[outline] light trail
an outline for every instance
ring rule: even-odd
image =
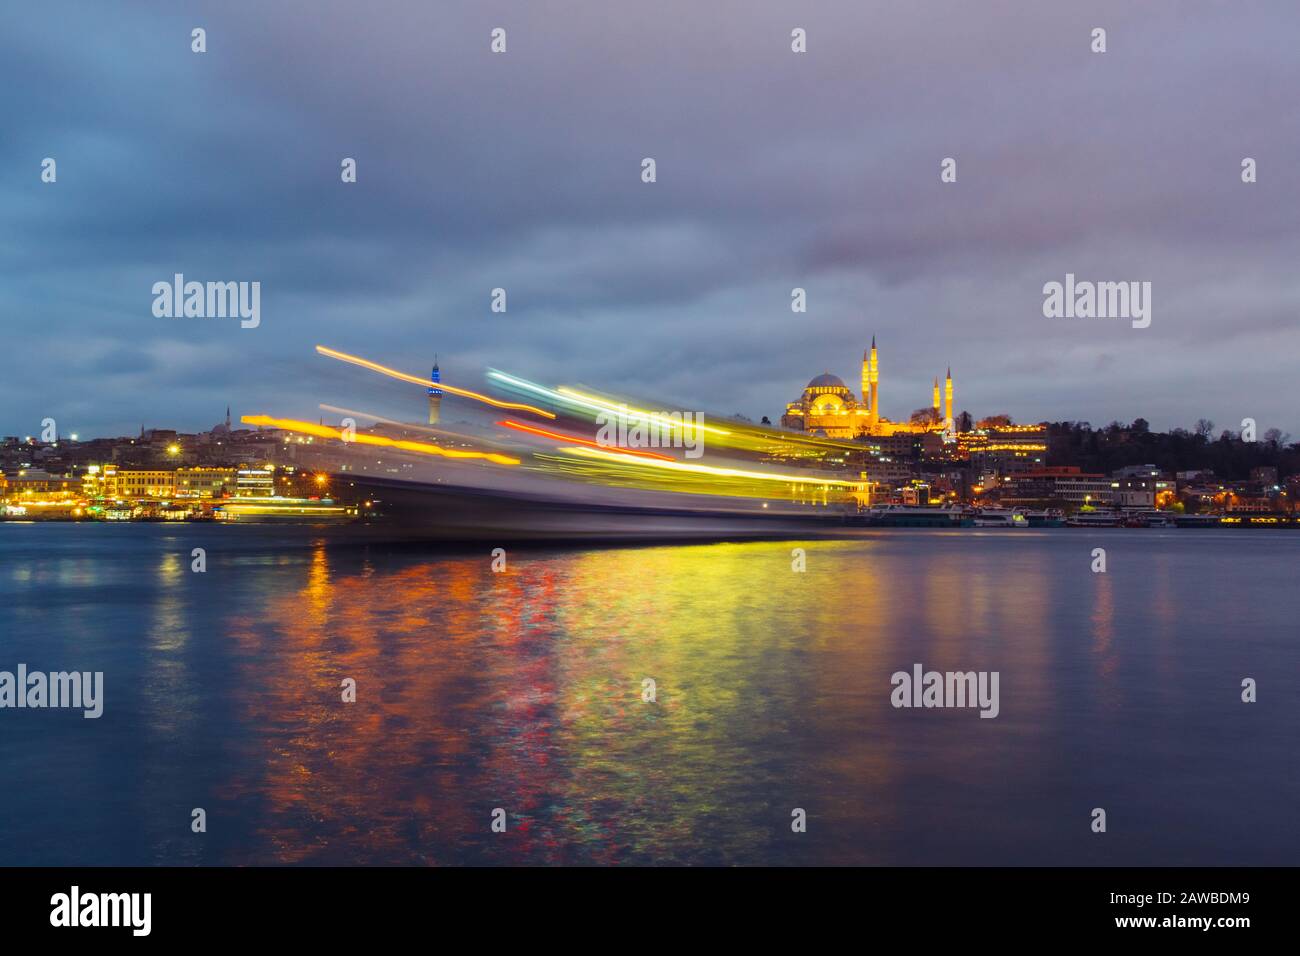
[[[432,388],[485,403],[498,408],[524,411],[551,419],[558,417],[554,413],[532,406],[520,403],[504,402],[479,393],[453,386],[441,381],[435,382],[395,370],[363,358],[345,353],[317,344],[314,348],[319,354],[368,369],[393,378],[410,383]]]
[[[625,413],[630,417],[637,417],[670,428],[690,428],[721,435],[730,435],[730,431],[709,426],[693,424],[687,425],[680,421],[675,421],[662,415],[631,407],[624,404],[618,405],[601,398],[585,394],[561,385],[556,391],[561,394],[588,404],[593,404],[603,410]]]
[[[566,443],[577,443],[587,447],[601,449],[605,447],[593,441],[508,420],[497,421],[496,425],[519,431],[533,434]],[[676,459],[656,453],[631,449],[622,449],[624,454],[670,462]]]
[[[337,429],[304,421],[274,418],[266,415],[241,416],[241,423],[284,429],[320,437],[337,439],[346,443],[391,448],[423,454],[435,455],[455,459],[470,459],[485,460],[504,465],[520,465],[520,459],[494,453],[448,449],[430,443],[400,440],[360,433],[344,438],[344,433]]]
[[[789,449],[791,454],[803,449],[815,452],[847,451],[860,452],[864,448],[861,444],[795,434],[764,426],[736,425],[729,429],[700,425],[700,429],[721,437],[713,439],[713,444],[749,451],[769,451],[773,449]],[[620,406],[609,401],[565,386],[552,389],[494,369],[488,369],[488,377],[514,389],[530,393],[544,399],[551,404],[590,414],[622,410]],[[645,410],[627,407],[628,418],[638,418],[668,427],[697,427],[665,419]]]
[[[806,476],[753,471],[688,463],[671,460],[667,462],[644,461],[631,457],[624,452],[614,452],[604,449],[594,450],[582,447],[566,447],[559,450],[587,457],[593,457],[637,465],[645,465],[679,471],[729,477],[776,481],[793,484],[813,484],[846,488],[851,488],[862,483],[849,480],[824,479]]]
[[[489,370],[488,375],[511,386],[541,395],[553,403],[600,413],[615,412],[623,414],[629,419],[637,419],[669,429],[695,429],[718,435],[731,435],[728,430],[706,425],[676,421],[664,414],[651,412],[624,404],[619,404],[563,386],[553,389],[495,370]]]

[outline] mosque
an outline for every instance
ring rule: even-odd
[[[945,405],[941,413],[939,380],[934,381],[932,405],[927,416],[914,416],[910,422],[894,422],[879,415],[879,381],[877,348],[874,337],[868,354],[864,352],[862,364],[862,396],[859,400],[840,378],[827,372],[812,379],[798,400],[788,404],[780,423],[784,428],[829,438],[852,439],[862,435],[885,436],[907,433],[943,432],[950,437],[953,433],[953,381],[949,367],[944,388]]]

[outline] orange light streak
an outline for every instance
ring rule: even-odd
[[[241,423],[277,428],[309,434],[318,437],[338,439],[346,443],[395,448],[406,451],[435,455],[456,459],[473,459],[486,460],[505,465],[518,465],[521,460],[501,454],[447,449],[430,443],[391,439],[359,432],[344,440],[342,431],[326,426],[304,421],[274,418],[266,415],[241,416]]]
[[[567,443],[575,443],[596,449],[606,449],[596,442],[508,420],[503,420],[495,423],[500,426],[541,436]],[[676,460],[674,458],[656,453],[620,447],[619,452],[625,454],[671,462]]]
[[[389,368],[357,356],[350,355],[321,345],[316,345],[315,349],[319,354],[356,365],[402,381],[427,387],[432,387],[446,392],[486,403],[494,407],[524,411],[554,420],[557,414],[526,404],[500,401],[483,394],[456,387],[443,382],[435,382]]]

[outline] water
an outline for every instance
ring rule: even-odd
[[[779,542],[602,550],[510,551],[507,573],[492,574],[488,553],[330,545],[299,528],[0,524],[0,669],[103,670],[106,702],[99,721],[73,711],[0,709],[0,864],[544,863],[797,864],[1295,864],[1300,848],[1296,739],[1300,716],[1296,573],[1300,534],[1260,531],[879,531],[850,542]],[[918,662],[933,670],[998,670],[1001,715],[981,720],[976,711],[893,709],[889,676]],[[1242,677],[1258,680],[1259,703],[1240,702]],[[190,548],[207,548],[207,573],[191,573]],[[1107,548],[1108,574],[1090,572],[1094,546]],[[1107,809],[1107,834],[1090,832],[1092,808]],[[807,548],[807,573],[791,572],[793,546]],[[192,808],[207,810],[207,833],[190,832]],[[358,702],[341,703],[341,680],[356,679]],[[791,832],[792,808],[807,810],[807,833]],[[507,810],[507,833],[490,832],[495,807]],[[657,681],[657,703],[640,699],[645,677]]]

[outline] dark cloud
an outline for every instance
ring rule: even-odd
[[[1149,419],[1155,427],[1249,417],[1300,434],[1290,387],[1297,344],[1297,124],[1293,121],[1300,11],[1291,2],[1169,5],[928,2],[892,5],[675,0],[646,4],[249,1],[175,7],[55,2],[9,8],[0,31],[0,200],[9,228],[0,243],[0,311],[11,339],[3,361],[6,433],[28,433],[47,414],[81,433],[135,430],[140,422],[207,428],[231,401],[237,410],[307,414],[365,381],[311,354],[318,341],[420,371],[438,351],[447,377],[477,382],[488,365],[549,382],[578,382],[710,410],[776,416],[811,376],[827,369],[854,383],[861,351],[874,332],[883,348],[883,409],[897,418],[928,402],[930,379],[953,365],[959,407],[1026,418]],[[150,285],[179,271],[194,278],[262,281],[262,328],[152,317]],[[1153,325],[1043,319],[1041,286],[1070,272],[1093,279],[1152,281]],[[510,53],[492,57],[487,32],[507,27]],[[42,156],[59,159],[58,185],[37,181]],[[810,313],[789,312],[790,287],[808,288]],[[1108,28],[1109,53],[1087,51],[1092,26]],[[808,29],[810,53],[789,53],[791,27]],[[958,184],[939,184],[939,160],[958,158]],[[358,158],[359,183],[339,183],[341,157]],[[1259,160],[1260,182],[1239,183],[1241,157]],[[508,288],[510,312],[490,314],[488,292]],[[657,158],[659,183],[639,183],[641,157]],[[209,53],[190,53],[189,30],[207,28]],[[379,389],[391,414],[405,394]]]

